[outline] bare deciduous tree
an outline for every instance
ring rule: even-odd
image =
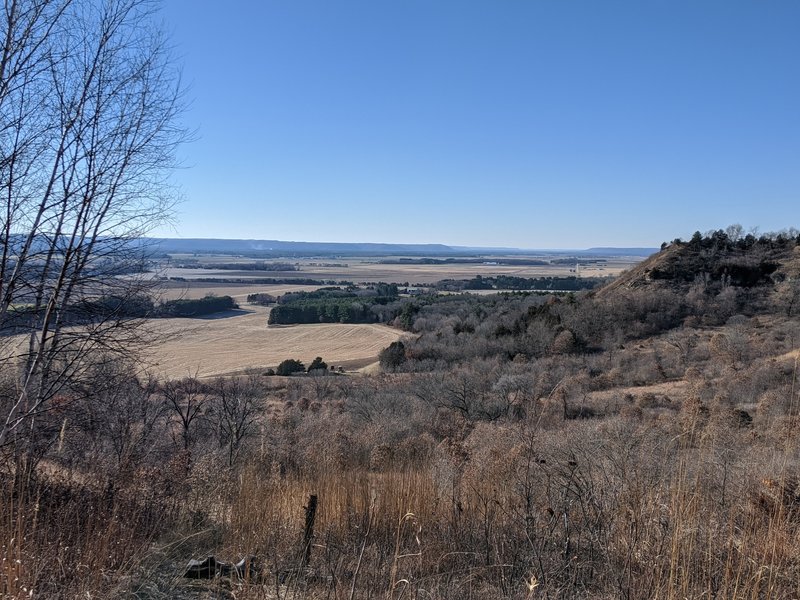
[[[212,407],[221,445],[226,448],[228,464],[231,468],[235,464],[243,448],[245,441],[257,433],[258,418],[263,412],[264,405],[263,390],[255,376],[250,377],[220,378],[211,386],[212,400]]]
[[[787,317],[792,317],[797,311],[797,306],[800,305],[800,279],[795,278],[791,278],[776,284],[773,296],[773,301],[776,308],[784,312]]]
[[[162,36],[153,28],[153,2],[146,0],[8,0],[0,10],[5,39],[0,58],[0,290],[0,335],[5,336],[0,362],[3,368],[19,370],[16,397],[0,412],[0,447],[33,428],[37,417],[68,382],[80,376],[95,352],[125,354],[136,349],[139,338],[126,311],[127,300],[141,292],[144,280],[134,275],[142,272],[143,250],[139,239],[167,215],[173,198],[165,179],[174,164],[174,149],[186,136],[177,124],[181,94],[179,78]]]
[[[182,381],[172,380],[163,385],[162,391],[167,409],[172,415],[172,434],[175,445],[182,449],[188,456],[197,439],[197,431],[207,412],[209,398],[204,387],[197,378],[188,378]]]

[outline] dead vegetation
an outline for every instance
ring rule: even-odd
[[[122,362],[99,363],[37,422],[24,446],[6,448],[0,528],[3,555],[0,588],[7,597],[310,598],[795,598],[800,594],[800,391],[797,351],[800,327],[775,284],[744,288],[710,281],[690,282],[682,291],[638,285],[610,294],[570,297],[453,297],[415,310],[410,328],[418,335],[384,353],[384,371],[367,376],[240,377],[144,381]],[[255,555],[259,571],[205,582],[182,578],[188,559],[212,556],[228,564]],[[304,543],[305,509],[312,494],[319,499],[312,536]],[[5,379],[2,398],[13,397],[13,379]]]

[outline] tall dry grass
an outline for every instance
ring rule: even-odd
[[[0,589],[5,597],[113,597],[127,589],[124,574],[140,571],[136,585],[143,586],[140,567],[171,539],[200,534],[167,557],[176,587],[185,559],[212,553],[226,560],[256,555],[265,568],[263,580],[240,585],[237,598],[632,598],[794,598],[800,595],[800,496],[797,446],[790,435],[778,444],[724,416],[692,408],[691,403],[672,420],[648,421],[633,417],[568,423],[556,429],[493,425],[479,426],[461,443],[441,444],[427,459],[371,470],[368,464],[344,467],[331,462],[281,474],[255,461],[236,475],[205,477],[203,493],[196,490],[170,508],[129,494],[52,478],[23,485],[6,480],[0,500],[0,535],[3,541]],[[304,508],[311,493],[320,498],[309,565],[302,570]]]
[[[160,464],[165,482],[154,481],[156,469],[92,478],[90,470],[78,474],[56,469],[0,480],[0,597],[176,598],[185,597],[290,598],[491,599],[570,598],[676,599],[680,598],[787,599],[800,597],[800,423],[798,407],[798,360],[783,378],[784,367],[721,370],[731,381],[713,380],[699,369],[683,403],[617,400],[606,404],[631,410],[598,411],[599,418],[567,420],[557,397],[545,398],[523,417],[470,422],[456,411],[370,388],[352,404],[333,393],[312,403],[310,392],[299,385],[291,408],[289,395],[274,400],[272,417],[264,422],[261,439],[252,438],[247,462],[230,469],[210,428],[203,431],[189,461],[176,451]],[[254,555],[262,565],[261,576],[244,582],[218,581],[191,586],[180,576],[187,560],[211,554],[228,561]],[[306,565],[303,539],[304,509],[312,493],[319,498],[310,560]],[[741,378],[752,385],[746,397],[761,398],[752,424],[742,420],[735,388]]]
[[[266,557],[271,578],[300,565],[303,508],[312,492],[320,501],[311,564],[291,593],[277,585],[290,597],[364,598],[701,598],[794,598],[800,596],[800,503],[796,448],[776,448],[753,439],[753,432],[699,411],[675,423],[634,423],[620,418],[612,423],[577,423],[553,432],[495,428],[480,431],[464,463],[443,452],[424,462],[382,472],[337,468],[272,478],[254,468],[242,474],[233,493],[218,550],[228,556],[254,554]],[[266,597],[266,588],[251,587],[251,597]]]
[[[3,479],[0,488],[0,598],[45,598],[112,597],[117,589],[122,575],[132,570],[147,554],[154,540],[170,526],[171,510],[161,503],[142,502],[136,493],[100,489],[65,477],[50,476],[46,478]]]

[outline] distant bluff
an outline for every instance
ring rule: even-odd
[[[620,291],[649,287],[666,288],[679,292],[700,281],[708,286],[721,288],[727,286],[750,288],[769,286],[786,281],[800,279],[800,233],[793,229],[775,234],[732,236],[722,229],[703,235],[697,232],[688,243],[679,239],[664,245],[662,249],[596,292],[597,296],[602,297]]]

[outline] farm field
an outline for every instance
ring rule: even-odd
[[[248,305],[245,309],[224,313],[203,319],[158,319],[150,321],[148,325],[160,339],[145,358],[149,371],[160,378],[178,378],[194,375],[205,377],[237,373],[252,369],[264,369],[275,366],[287,358],[299,359],[307,365],[317,356],[321,356],[329,365],[342,366],[349,370],[359,369],[375,362],[380,351],[403,336],[403,332],[382,325],[364,324],[320,324],[266,327],[269,308]]]
[[[240,304],[245,304],[247,295],[257,293],[267,293],[277,296],[292,292],[307,291],[314,291],[320,286],[308,285],[300,285],[280,284],[276,285],[254,284],[240,284],[182,281],[169,281],[159,285],[157,289],[157,297],[162,300],[185,299],[198,299],[210,295],[222,296],[227,295],[232,297]]]
[[[523,277],[569,276],[575,264],[517,265],[500,265],[491,263],[504,257],[486,257],[486,263],[478,264],[382,264],[375,259],[351,258],[342,257],[325,266],[317,260],[301,259],[290,259],[291,263],[300,269],[296,271],[265,271],[186,268],[167,266],[159,274],[170,278],[179,277],[188,280],[213,278],[238,279],[258,279],[269,277],[286,279],[291,278],[306,278],[326,280],[346,280],[358,283],[382,281],[392,283],[429,284],[445,279],[471,279],[478,275],[485,277],[504,275]],[[603,257],[607,262],[580,266],[580,275],[595,277],[609,275],[617,275],[640,261],[640,257]],[[254,259],[225,257],[203,257],[201,261],[212,266],[215,261],[221,262],[249,264]]]
[[[297,358],[307,364],[319,355],[327,362],[351,370],[363,368],[376,361],[379,352],[404,334],[400,331],[380,325],[313,324],[266,328],[269,308],[247,305],[247,294],[267,293],[277,296],[292,292],[316,290],[319,286],[307,285],[247,283],[248,280],[263,278],[341,280],[358,282],[432,283],[445,279],[468,279],[480,275],[486,277],[504,274],[524,277],[569,276],[574,265],[564,264],[514,266],[491,264],[381,264],[376,257],[341,258],[323,263],[316,259],[291,260],[301,270],[268,272],[247,270],[200,269],[168,267],[159,272],[162,276],[183,278],[161,282],[156,292],[159,300],[196,299],[208,295],[231,296],[240,304],[242,310],[202,319],[155,319],[148,325],[159,339],[148,356],[150,370],[160,377],[183,377],[196,374],[202,377],[233,374],[247,370],[273,367],[286,358]],[[636,263],[636,257],[605,257],[606,263],[580,266],[580,275],[597,276],[616,274]],[[255,259],[227,256],[203,256],[203,263],[212,265],[216,262],[248,264]],[[237,283],[206,281],[209,279],[241,280]],[[493,290],[472,291],[482,295],[497,292]]]

